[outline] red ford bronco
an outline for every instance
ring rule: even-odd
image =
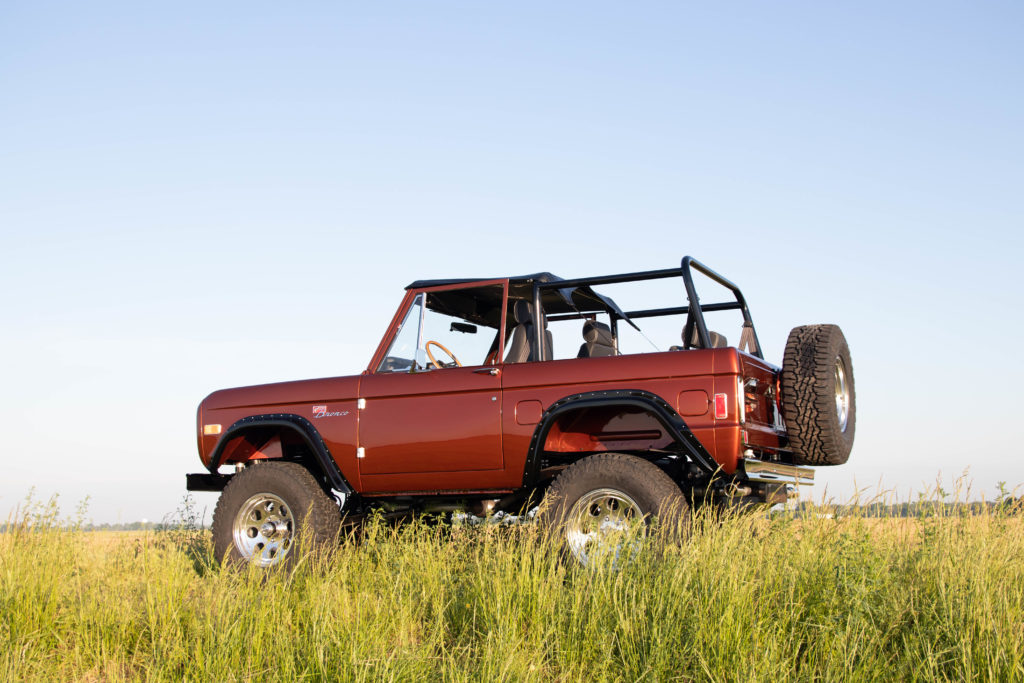
[[[340,526],[375,511],[386,516],[459,510],[478,515],[517,511],[542,500],[540,519],[562,533],[569,553],[583,563],[622,529],[644,529],[655,516],[683,522],[691,506],[710,502],[779,503],[794,495],[794,485],[813,482],[813,466],[843,464],[849,457],[855,429],[854,381],[848,345],[837,325],[810,325],[791,330],[781,368],[766,362],[740,288],[688,256],[678,268],[565,280],[547,273],[502,278],[417,281],[411,284],[369,365],[362,375],[271,384],[216,391],[198,409],[198,449],[207,473],[186,475],[188,490],[222,491],[213,518],[216,556],[268,566],[287,561],[296,535],[303,530],[322,543],[335,538]],[[687,305],[626,311],[595,288],[667,278],[681,279]],[[679,343],[665,352],[620,353],[621,335],[647,318],[678,318]],[[727,311],[742,321],[737,347],[708,327],[706,314]],[[555,358],[552,328],[582,334],[575,357]],[[726,295],[724,301],[703,304],[697,295],[693,272]]]

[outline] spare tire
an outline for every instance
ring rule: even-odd
[[[847,462],[853,445],[856,418],[853,368],[848,346],[840,327],[829,324],[799,326],[791,331],[785,348],[781,377],[781,404],[790,444],[794,452],[794,462],[799,465],[839,465]]]

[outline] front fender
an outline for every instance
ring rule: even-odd
[[[297,435],[309,449],[331,487],[347,495],[351,495],[353,490],[340,470],[316,428],[305,418],[296,414],[280,413],[248,416],[235,422],[225,431],[210,456],[208,470],[215,475],[223,460],[225,447],[234,439],[252,430],[270,428],[287,430]]]

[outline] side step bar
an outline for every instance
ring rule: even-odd
[[[774,483],[783,482],[801,485],[813,485],[815,471],[809,468],[749,459],[743,459],[742,468],[746,479],[755,482]]]

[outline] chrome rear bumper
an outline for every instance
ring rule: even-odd
[[[800,485],[813,485],[815,470],[805,467],[767,462],[751,459],[742,459],[741,464],[743,473],[747,480],[755,482],[774,483],[794,483]]]

